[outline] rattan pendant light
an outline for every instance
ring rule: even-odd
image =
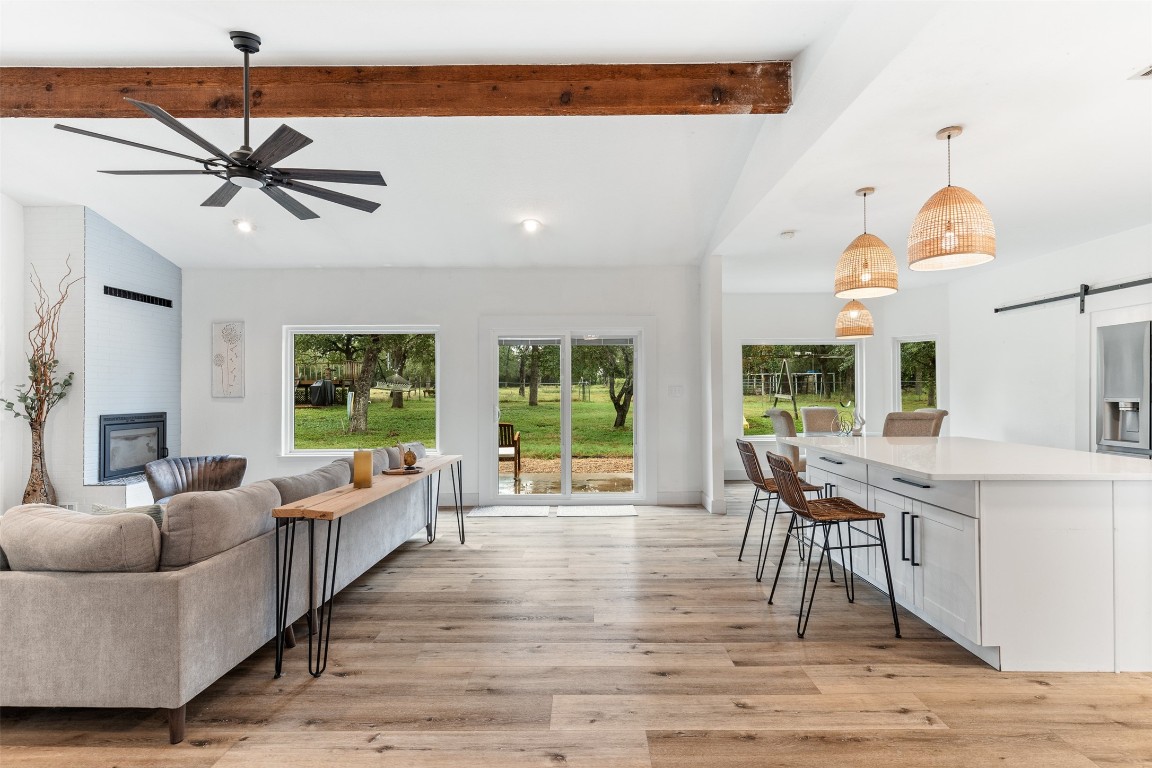
[[[876,192],[871,186],[856,190],[856,194],[864,198],[864,232],[853,240],[841,255],[836,268],[835,279],[835,295],[840,298],[871,298],[889,295],[898,291],[898,275],[896,259],[891,249],[879,238],[867,232],[867,196]]]
[[[860,302],[856,300],[850,300],[838,314],[835,323],[835,331],[837,339],[855,339],[872,337],[874,333],[874,322],[870,311]]]
[[[910,269],[920,271],[945,270],[979,265],[995,259],[995,229],[988,211],[977,197],[968,190],[951,185],[951,166],[950,143],[952,138],[962,133],[962,127],[953,126],[937,131],[936,138],[948,141],[948,185],[932,196],[924,205],[916,217],[908,238],[908,263]]]

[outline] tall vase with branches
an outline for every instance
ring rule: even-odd
[[[44,430],[49,413],[66,395],[73,383],[74,371],[60,378],[57,370],[59,363],[56,353],[61,311],[71,289],[82,277],[73,278],[70,264],[66,261],[66,272],[58,284],[56,299],[50,296],[34,267],[29,278],[37,297],[35,307],[37,322],[29,332],[30,352],[28,358],[30,384],[17,386],[15,400],[0,398],[5,410],[28,421],[32,438],[32,453],[30,475],[23,497],[23,503],[56,503],[56,495],[47,472],[44,448]]]

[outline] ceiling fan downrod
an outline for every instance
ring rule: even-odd
[[[231,31],[230,36],[234,46],[244,54],[243,67],[243,145],[241,149],[246,153],[246,157],[251,154],[249,127],[250,115],[250,69],[249,56],[260,51],[261,38],[253,33],[241,31]]]

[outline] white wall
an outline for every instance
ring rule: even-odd
[[[725,471],[724,462],[724,404],[723,331],[722,258],[714,255],[705,258],[701,265],[701,302],[700,323],[701,347],[702,427],[706,445],[703,458],[703,505],[713,514],[726,514],[726,502],[723,487]]]
[[[702,438],[700,392],[699,274],[695,268],[557,269],[445,269],[184,270],[182,398],[185,419],[182,448],[185,454],[238,453],[249,457],[247,481],[302,471],[327,462],[323,458],[280,455],[282,413],[288,385],[283,379],[282,330],[285,325],[382,324],[439,325],[441,370],[438,385],[440,450],[465,455],[465,495],[470,504],[476,500],[479,449],[492,405],[480,402],[477,376],[481,339],[478,327],[482,318],[522,315],[529,326],[533,317],[576,316],[652,316],[658,331],[645,342],[655,344],[657,400],[650,412],[657,425],[657,500],[663,503],[700,503],[701,495]],[[210,323],[223,320],[245,320],[246,396],[241,399],[212,399],[210,388]],[[681,398],[670,395],[672,385],[684,388]]]
[[[6,195],[0,195],[0,396],[13,400],[16,385],[27,383],[26,347],[24,331],[24,287],[26,276],[24,257],[24,208]],[[20,502],[27,478],[30,442],[26,422],[14,418],[4,412],[0,412],[0,512]]]
[[[949,322],[952,365],[949,379],[952,434],[1084,450],[1092,449],[1090,384],[1094,370],[1091,356],[1093,317],[1095,313],[1111,313],[1117,323],[1139,315],[1152,305],[1152,285],[1089,296],[1085,315],[1080,315],[1077,299],[995,314],[993,308],[1076,291],[1082,282],[1094,287],[1152,275],[1152,228],[1151,224],[985,273],[977,270],[949,284]],[[1117,314],[1124,307],[1132,311]]]
[[[167,442],[171,455],[180,455],[181,422],[180,401],[181,269],[89,209],[85,211],[85,378],[83,394],[85,404],[84,445],[84,480],[87,485],[98,482],[99,420],[100,415],[149,412],[167,412]],[[105,295],[105,285],[172,300],[171,308]]]

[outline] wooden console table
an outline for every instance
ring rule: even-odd
[[[282,672],[288,604],[290,594],[296,523],[303,520],[308,524],[308,601],[310,630],[308,634],[308,662],[310,675],[318,678],[326,669],[331,625],[332,602],[339,553],[340,533],[344,516],[418,482],[425,483],[426,527],[428,543],[436,540],[438,485],[432,479],[449,468],[460,542],[465,542],[463,503],[462,456],[457,455],[426,456],[418,462],[421,472],[406,474],[375,474],[370,488],[355,488],[351,483],[274,509],[272,517],[276,518],[276,638],[275,677],[279,678]],[[319,606],[315,600],[315,524],[318,520],[328,523]],[[281,543],[281,529],[286,529],[283,543]]]

